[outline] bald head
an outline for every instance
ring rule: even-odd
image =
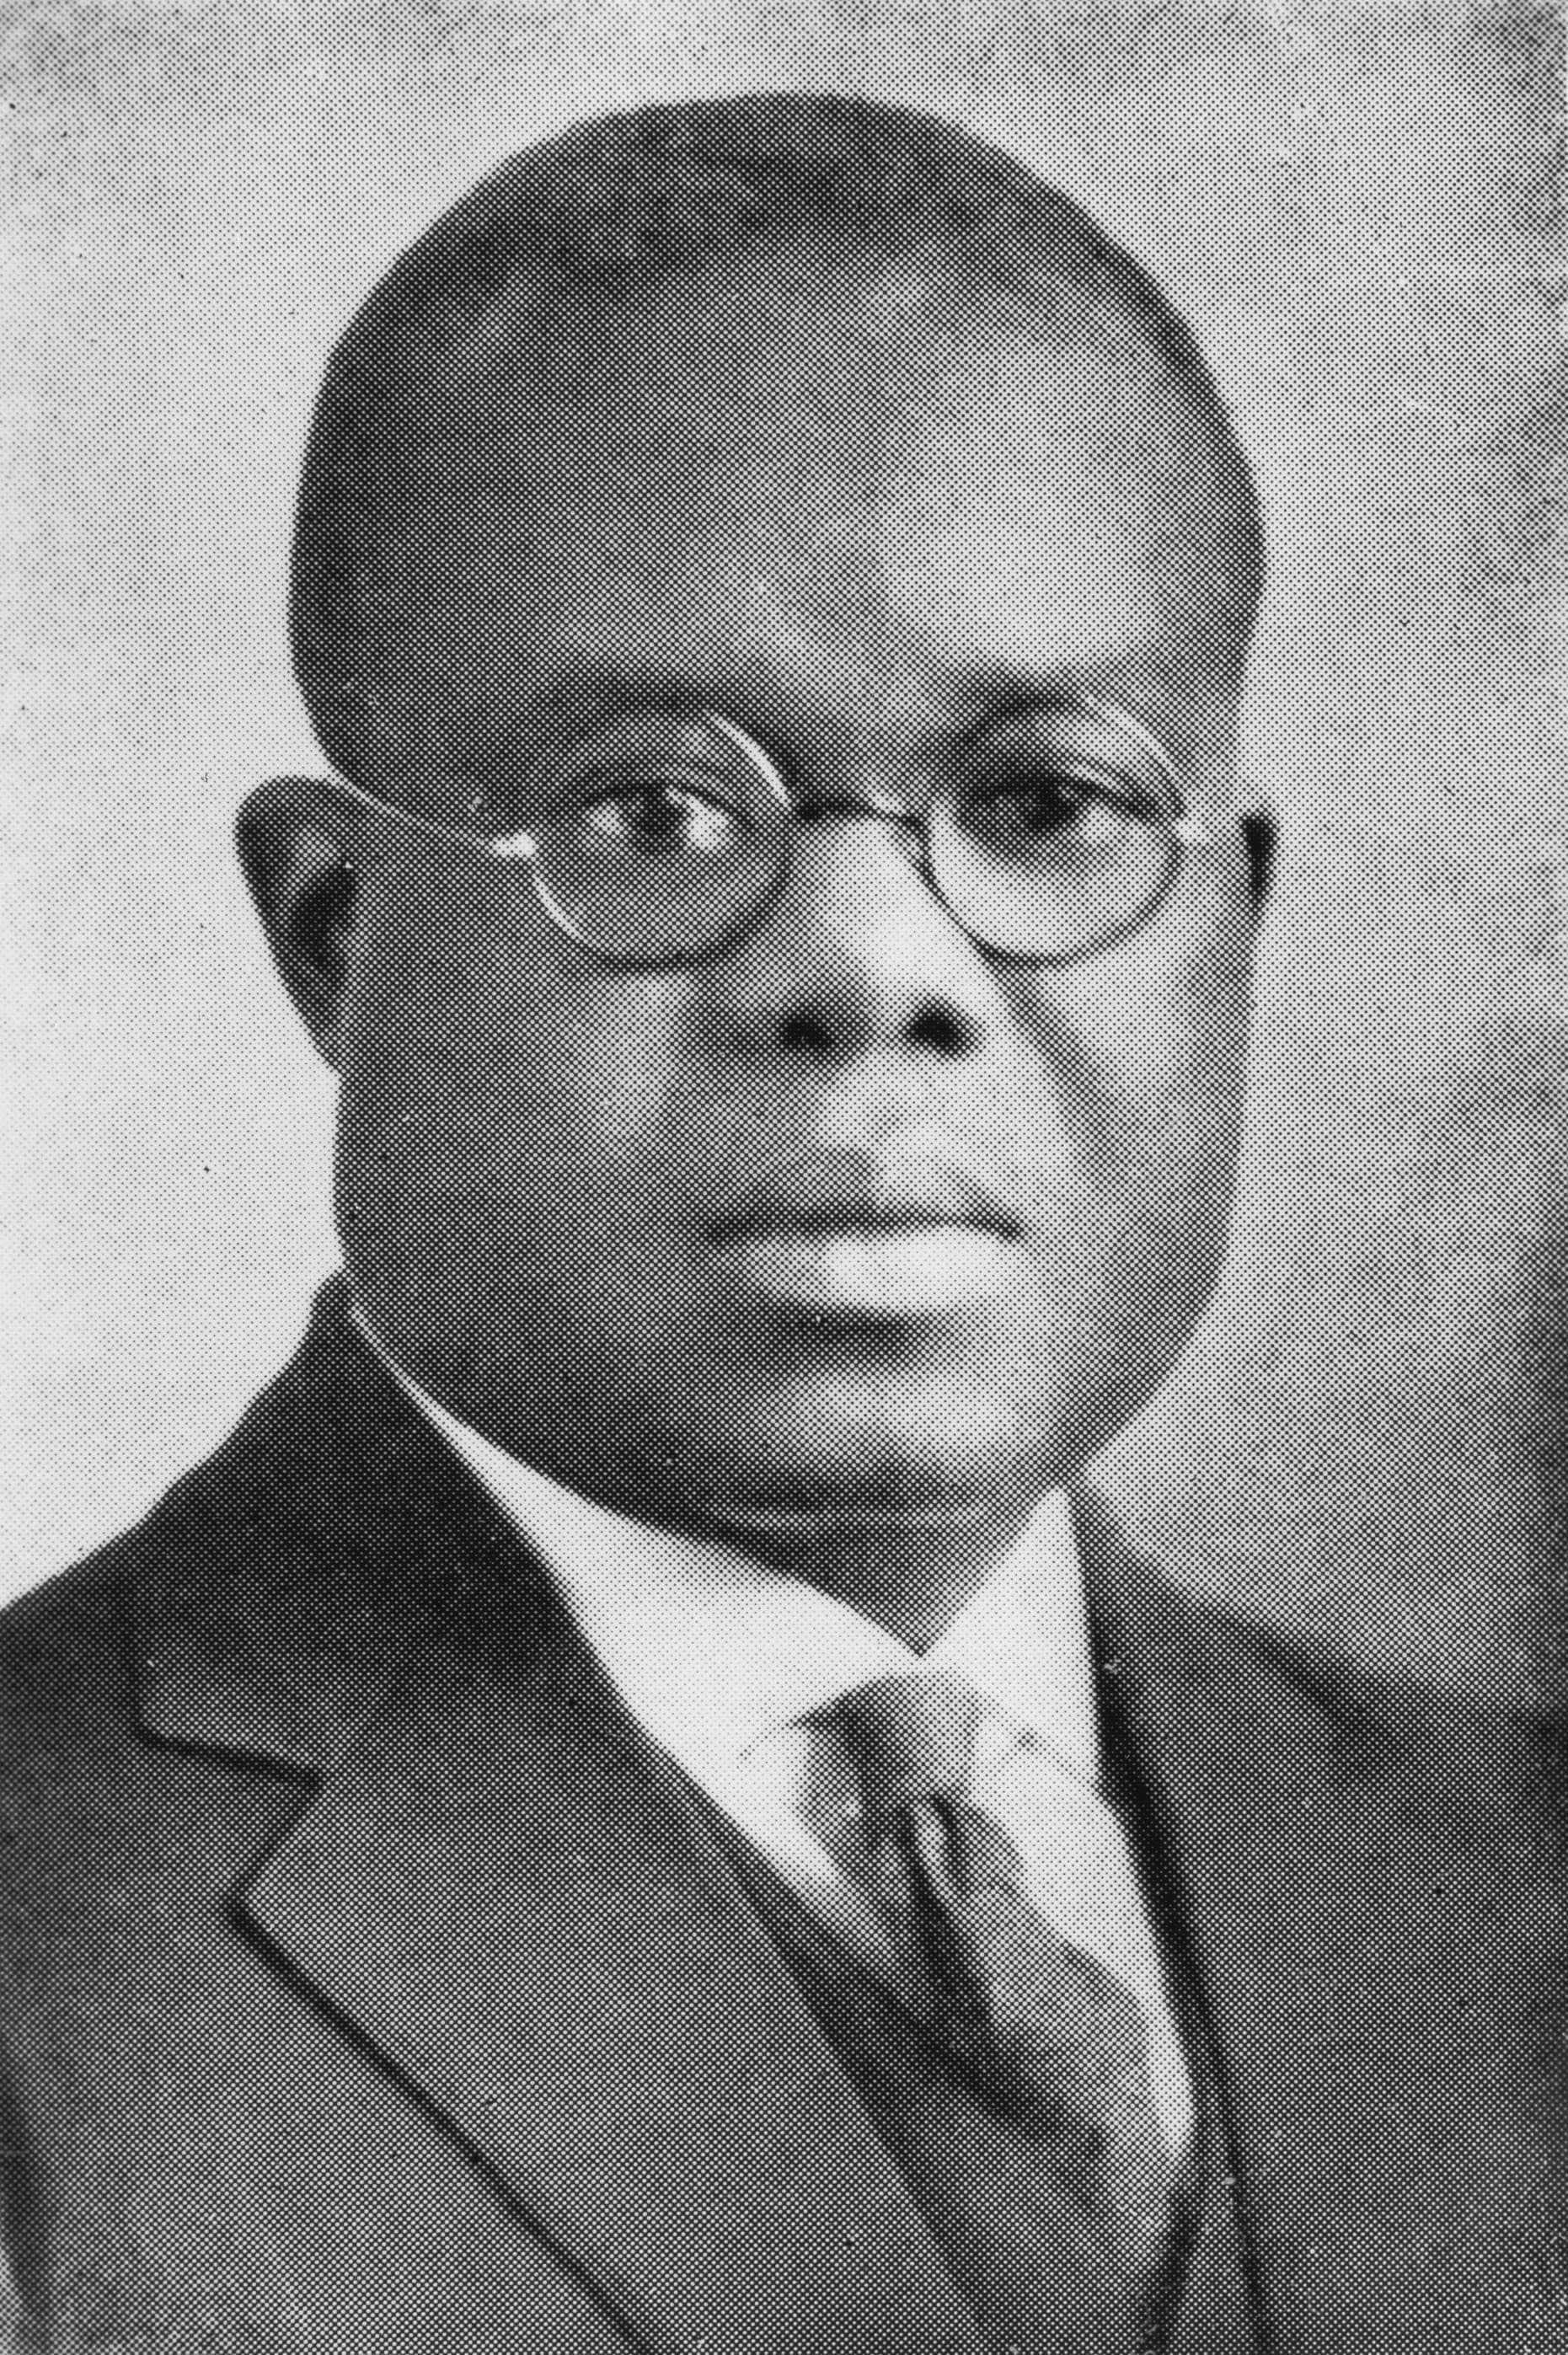
[[[875,593],[854,570],[855,517],[916,482],[923,419],[974,401],[976,477],[1029,437],[1142,484],[1141,515],[1164,533],[1157,568],[1208,638],[1244,654],[1261,584],[1262,535],[1254,489],[1220,397],[1192,337],[1154,282],[1081,211],[1012,159],[951,125],[860,100],[773,96],[657,108],[584,126],[513,160],[429,230],[374,292],[334,354],[311,432],[295,547],[293,628],[298,677],[325,749],[351,775],[449,751],[472,719],[494,729],[497,692],[527,699],[528,679],[496,680],[474,631],[453,629],[454,612],[519,601],[537,617],[546,666],[594,668],[590,600],[581,596],[617,532],[616,561],[656,567],[719,491],[732,499],[738,526],[788,538],[796,511],[820,538],[824,500],[791,501],[789,475],[832,478],[843,545],[798,551],[808,573],[840,563],[848,599]]]

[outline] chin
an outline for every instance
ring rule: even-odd
[[[691,1466],[691,1499],[712,1524],[755,1536],[951,1528],[957,1534],[981,1526],[1059,1484],[1032,1401],[1027,1417],[1011,1400],[968,1387],[944,1389],[912,1380],[889,1397],[873,1386],[809,1384],[755,1410],[720,1434],[699,1465]]]

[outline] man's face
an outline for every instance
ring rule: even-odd
[[[1147,926],[1061,968],[1006,963],[977,947],[921,879],[909,836],[879,819],[828,815],[800,827],[784,891],[750,936],[688,968],[632,972],[599,963],[550,925],[522,872],[372,823],[336,1038],[343,1081],[339,1209],[357,1296],[388,1348],[439,1400],[500,1443],[606,1502],[753,1532],[965,1521],[1063,1479],[1147,1399],[1182,1345],[1218,1272],[1236,1156],[1255,909],[1241,828],[1229,812],[1236,661],[1211,624],[1219,545],[1202,439],[1130,336],[1068,339],[965,289],[955,276],[800,253],[782,257],[765,292],[716,270],[648,295],[621,329],[467,411],[451,476],[410,501],[421,612],[385,694],[410,701],[409,740],[445,728],[465,769],[566,746],[631,707],[720,712],[763,750],[802,801],[891,795],[917,811],[976,730],[1068,690],[1118,704],[1160,737],[1179,764],[1189,810],[1217,823]],[[459,791],[432,766],[402,796],[432,815],[457,815]]]

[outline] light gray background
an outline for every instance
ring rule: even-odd
[[[1254,1114],[1232,1276],[1181,1379],[1107,1462],[1106,1479],[1136,1529],[1194,1581],[1232,1588],[1259,1614],[1412,1673],[1543,1698],[1559,1670],[1563,1324],[1568,1230],[1568,649],[1561,565],[1568,481],[1558,138],[1563,112],[1562,26],[1531,0],[1486,8],[1167,0],[1141,8],[938,0],[549,5],[546,0],[62,0],[18,7],[5,39],[10,246],[0,347],[7,433],[3,1023],[6,1471],[0,1500],[0,1593],[34,1583],[123,1524],[214,1441],[291,1345],[334,1250],[326,1203],[331,1096],[265,967],[228,847],[233,809],[261,774],[315,757],[288,676],[282,619],[289,513],[308,406],[330,338],[396,250],[513,147],[585,112],[645,96],[782,83],[859,87],[933,105],[1008,143],[1083,200],[1164,278],[1214,357],[1262,474],[1277,555],[1251,700],[1249,761],[1284,823],[1283,865],[1264,959]]]

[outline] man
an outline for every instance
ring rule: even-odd
[[[1556,2342],[1549,2261],[1560,2126],[1542,1960],[1557,1933],[1507,1801],[1512,1736],[1477,1726],[1458,1787],[1446,1729],[1376,1687],[1330,1689],[1248,1629],[1168,1588],[1065,1489],[1168,1373],[1216,1280],[1237,1156],[1252,963],[1270,837],[1235,783],[1239,694],[1262,569],[1255,495],[1204,363],[1158,291],[1070,204],[959,131],[862,101],[768,99],[658,110],[583,129],[509,165],[428,234],[374,294],[333,357],[308,452],[295,556],[295,664],[336,779],[276,783],[246,806],[240,850],[283,979],[342,1086],[337,1194],[345,1262],[293,1367],[139,1531],[12,1614],[6,1634],[5,2213],[15,2343],[27,2349],[811,2350],[1532,2349]]]

